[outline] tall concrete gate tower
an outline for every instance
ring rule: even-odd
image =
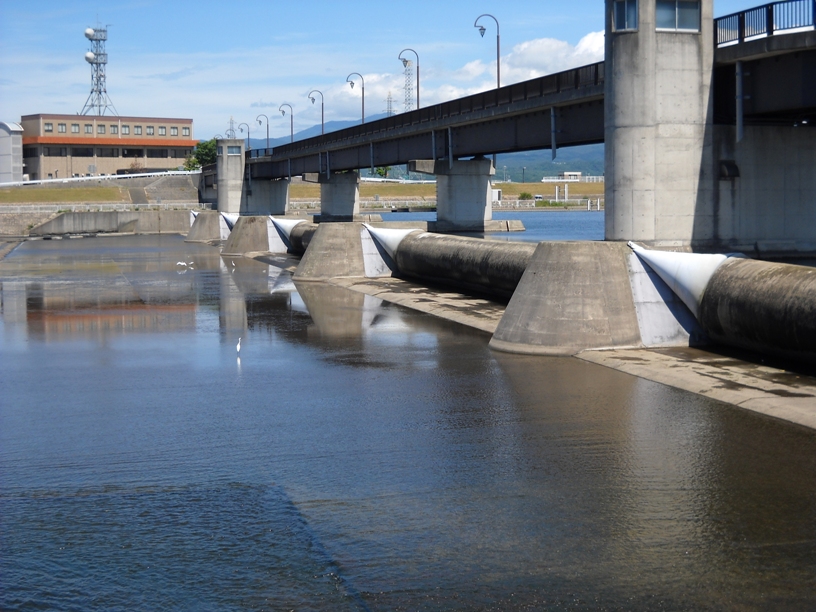
[[[711,86],[713,62],[713,0],[605,0],[605,144],[606,184],[605,239],[610,240],[635,240],[662,246],[708,243],[712,236],[714,175]]]

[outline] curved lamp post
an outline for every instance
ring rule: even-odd
[[[350,85],[353,90],[355,82],[351,80],[351,76],[355,75],[359,76],[361,80],[362,100],[362,119],[361,123],[365,123],[365,93],[364,80],[362,75],[358,73],[354,72],[347,76],[347,81]]]
[[[316,100],[312,95],[314,93],[320,94],[321,98],[321,134],[325,134],[324,125],[324,96],[322,92],[318,90],[311,90],[307,96],[311,101],[314,104]]]
[[[266,119],[266,150],[268,156],[269,144],[269,118],[265,114],[261,114],[256,117],[257,122],[262,126],[263,123],[260,118],[263,117]]]
[[[248,124],[246,123],[240,123],[238,126],[239,131],[243,132],[243,130],[240,126],[246,126],[247,128],[247,150],[251,150],[250,132],[250,128]]]
[[[290,143],[293,142],[293,110],[291,105],[287,103],[283,103],[279,108],[279,112],[280,111],[284,117],[287,112],[282,108],[285,106],[289,107],[290,117]]]
[[[493,15],[489,14],[483,14],[478,17],[474,23],[474,27],[478,28],[481,36],[483,37],[486,31],[486,27],[478,25],[478,21],[483,17],[489,17],[493,19],[496,23],[497,29],[497,88],[501,88],[500,81],[500,37],[499,22]]]
[[[416,56],[417,61],[416,66],[416,87],[417,109],[421,108],[420,107],[420,73],[419,58],[418,53],[414,50],[410,48],[407,48],[400,52],[398,57],[402,62],[404,67],[408,67],[407,66],[409,60],[402,57],[402,54],[408,51],[413,52]]]

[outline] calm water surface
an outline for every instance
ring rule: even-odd
[[[577,211],[541,210],[539,211],[493,211],[493,220],[507,220],[514,219],[521,220],[525,227],[524,232],[503,232],[460,234],[469,236],[484,237],[496,240],[527,241],[538,242],[546,240],[604,240],[604,211]],[[436,212],[431,213],[383,213],[382,217],[384,221],[416,220],[436,221]]]
[[[222,258],[214,247],[186,244],[176,236],[25,242],[1,262],[0,375],[0,608],[32,610],[803,610],[816,608],[816,435],[712,401],[577,360],[515,356],[490,351],[487,335],[361,295],[319,284],[294,284],[280,266]]]

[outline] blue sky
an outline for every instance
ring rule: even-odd
[[[307,93],[315,88],[324,92],[326,121],[358,119],[361,105],[359,84],[352,90],[345,81],[350,72],[363,73],[366,83],[366,116],[384,112],[390,90],[396,111],[403,110],[403,66],[396,56],[407,46],[420,53],[422,106],[495,87],[495,23],[489,19],[481,21],[488,30],[482,39],[472,24],[481,13],[491,13],[500,21],[503,85],[602,59],[603,18],[600,0],[521,0],[509,1],[415,0],[397,3],[361,1],[260,1],[206,2],[135,0],[127,2],[45,1],[16,2],[2,1],[3,24],[0,39],[0,120],[17,121],[22,114],[80,112],[90,91],[91,69],[83,57],[90,47],[82,32],[98,23],[109,24],[107,90],[120,115],[193,117],[196,138],[208,138],[227,129],[230,116],[252,125],[252,138],[266,135],[255,119],[261,112],[269,116],[270,136],[286,136],[290,121],[277,110],[282,102],[293,105],[295,131],[320,123],[320,107],[308,100]],[[715,0],[714,13],[718,16],[761,4],[736,0]]]

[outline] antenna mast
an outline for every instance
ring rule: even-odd
[[[105,42],[107,38],[107,28],[98,26],[94,28],[87,28],[84,33],[91,42],[91,50],[85,54],[85,59],[92,67],[92,87],[91,92],[80,114],[85,115],[94,114],[102,116],[110,109],[111,114],[118,115],[106,91],[106,74],[107,54],[105,48]]]

